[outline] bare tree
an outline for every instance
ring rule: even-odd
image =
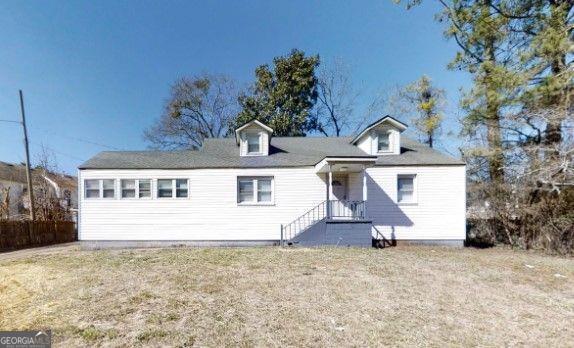
[[[54,186],[54,182],[58,176],[58,167],[54,155],[43,146],[37,158],[37,164],[32,173],[32,182],[34,190],[34,206],[36,218],[41,221],[72,221],[72,214],[68,206],[63,206]]]
[[[353,120],[353,114],[356,104],[358,93],[354,91],[351,80],[349,67],[340,60],[337,60],[331,65],[320,69],[318,76],[318,96],[315,108],[316,117],[314,128],[318,131],[326,136],[340,136],[344,130],[350,127]]]
[[[6,186],[8,187],[1,187],[0,190],[0,197],[2,198],[0,202],[0,221],[3,221],[10,220],[10,186]]]
[[[150,143],[152,148],[171,149],[193,149],[201,146],[205,138],[213,138],[224,137],[227,133],[229,125],[239,110],[238,97],[239,93],[235,82],[225,75],[213,75],[205,74],[197,76],[181,78],[172,85],[170,97],[166,104],[164,112],[154,125],[144,132],[144,139]]]
[[[503,123],[506,140],[504,144],[505,165],[503,169],[505,174],[504,182],[485,182],[478,176],[472,176],[469,185],[469,205],[473,213],[478,212],[476,222],[476,234],[493,242],[499,241],[523,248],[539,248],[567,254],[574,253],[574,214],[572,213],[574,205],[574,139],[572,135],[564,137],[561,143],[548,144],[544,139],[543,133],[546,125],[564,117],[563,109],[547,109],[527,115],[513,115],[513,123],[507,122]],[[564,124],[565,130],[573,124]],[[475,159],[480,157],[470,156]]]

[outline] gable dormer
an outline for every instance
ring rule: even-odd
[[[235,130],[236,140],[240,150],[240,156],[268,156],[271,136],[274,130],[257,120],[252,120]]]
[[[353,139],[352,144],[357,146],[367,153],[373,155],[396,155],[400,154],[401,142],[401,134],[408,126],[390,116],[385,116],[368,126],[358,135]]]

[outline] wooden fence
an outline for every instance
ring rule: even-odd
[[[71,242],[77,240],[75,227],[75,223],[70,221],[4,221],[0,223],[0,251],[13,250],[54,244]]]

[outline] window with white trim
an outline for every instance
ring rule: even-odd
[[[390,151],[390,133],[386,132],[379,132],[377,138],[377,151],[380,152],[386,152]]]
[[[85,194],[85,198],[100,198],[100,180],[95,179],[91,179],[89,180],[85,180],[84,182]]]
[[[239,204],[272,204],[274,199],[273,190],[273,177],[239,177],[237,183],[237,200]]]
[[[397,203],[416,203],[416,175],[399,175],[397,178]]]
[[[138,188],[138,197],[141,198],[151,198],[151,180],[149,179],[140,179],[137,186]]]
[[[258,154],[262,152],[261,149],[261,135],[258,133],[247,133],[246,135],[247,149],[247,154]]]
[[[188,179],[157,179],[157,198],[188,198]]]
[[[115,198],[115,179],[85,179],[84,182],[84,197],[87,199],[100,198],[104,198],[111,199]]]
[[[151,198],[151,179],[121,179],[120,188],[121,186],[121,198]]]

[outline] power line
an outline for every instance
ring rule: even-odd
[[[29,142],[33,145],[39,147],[43,147],[53,152],[70,158],[81,161],[85,162],[86,160],[64,152],[62,152],[51,147],[43,144],[39,144],[34,142]]]
[[[20,121],[10,120],[0,119],[0,122],[4,122],[15,123],[21,124],[21,122]]]
[[[59,134],[53,131],[51,131],[34,126],[35,127],[31,127],[32,129],[37,130],[38,130],[45,133],[54,135],[62,138],[66,138],[80,142],[81,142],[102,147],[113,150],[121,151],[122,149],[112,146],[100,143],[93,141],[75,137],[67,135],[61,134]]]

